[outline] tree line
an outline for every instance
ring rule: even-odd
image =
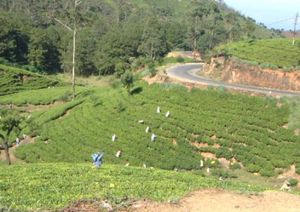
[[[134,64],[158,60],[171,50],[198,50],[205,53],[220,43],[250,38],[255,39],[271,37],[277,35],[263,26],[256,24],[254,20],[243,16],[228,7],[223,3],[210,0],[185,0],[179,1],[167,0],[161,1],[157,0],[149,1],[143,0],[139,1],[127,0],[83,0],[75,11],[74,6],[74,0],[53,1],[49,0],[38,0],[34,1],[28,0],[2,0],[0,4],[0,62],[20,65],[29,70],[49,73],[70,72],[72,63],[72,34],[56,21],[59,20],[72,28],[75,19],[78,27],[76,60],[77,60],[76,68],[77,74],[86,75],[105,75],[117,73],[121,75]]]

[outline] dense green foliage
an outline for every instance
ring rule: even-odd
[[[276,69],[279,68],[283,68],[287,70],[295,69],[300,69],[300,39],[297,40],[295,45],[293,47],[291,39],[269,39],[265,40],[254,40],[244,41],[233,43],[218,47],[216,50],[217,52],[240,58],[240,59],[252,62],[252,64],[256,64],[261,66],[264,68],[272,68]]]
[[[235,159],[243,164],[249,172],[258,172],[266,176],[275,175],[275,168],[287,168],[292,164],[296,164],[297,171],[300,164],[299,157],[299,136],[295,136],[292,130],[285,129],[281,127],[288,123],[292,112],[287,104],[281,101],[282,107],[277,107],[277,100],[229,94],[223,91],[205,90],[193,90],[189,92],[184,88],[168,84],[148,86],[141,84],[138,90],[131,96],[123,88],[84,88],[78,96],[77,101],[63,104],[55,105],[43,110],[32,113],[32,120],[38,124],[38,131],[39,137],[35,139],[35,143],[30,145],[23,145],[17,149],[16,154],[19,158],[28,162],[78,162],[89,161],[91,153],[101,150],[106,153],[105,159],[110,163],[124,164],[129,163],[136,166],[145,165],[167,169],[200,169],[200,158],[199,151],[213,153],[220,158]],[[50,98],[56,99],[66,91],[62,88],[34,91],[35,95],[27,99],[26,103],[43,104],[48,103]],[[22,104],[26,92],[12,95],[12,103]],[[156,142],[150,142],[150,134],[146,134],[145,130],[148,125],[158,137]],[[208,144],[208,147],[196,148],[190,143],[197,143]],[[116,159],[115,155],[118,150],[122,150],[122,157]],[[113,134],[118,135],[118,140],[114,142],[110,141]],[[161,106],[162,114],[156,114],[156,106]],[[172,117],[166,118],[164,114],[169,110]],[[144,120],[146,124],[139,124],[138,120]],[[215,143],[220,144],[220,148],[214,147]]]
[[[30,72],[15,68],[14,68],[8,66],[0,65],[0,96],[8,94],[15,93],[22,90],[27,90],[43,88],[54,86],[58,85],[60,83],[57,81],[48,79],[44,76]],[[10,103],[9,100],[5,103]]]
[[[76,54],[77,64],[77,72],[84,75],[97,74],[105,75],[117,72],[120,63],[127,68],[139,57],[145,57],[152,60],[158,59],[173,49],[190,50],[199,50],[203,52],[227,41],[234,41],[246,38],[270,38],[277,34],[267,29],[262,25],[257,25],[253,19],[244,17],[224,4],[211,0],[184,0],[180,1],[170,0],[116,0],[91,0],[81,1],[75,12],[73,0],[54,1],[40,0],[35,1],[27,0],[6,0],[0,2],[0,57],[2,62],[21,65],[27,69],[35,71],[44,71],[48,73],[54,73],[58,71],[71,71],[72,57],[72,33],[55,20],[55,17],[72,28],[74,14],[76,14],[76,21],[78,30],[77,37],[77,50]]]
[[[32,164],[28,165],[18,165],[10,167],[0,166],[0,208],[27,210],[46,209],[60,209],[75,201],[82,199],[98,200],[103,199],[107,199],[114,203],[118,203],[122,200],[128,199],[131,200],[144,198],[161,201],[166,200],[176,200],[191,191],[202,188],[222,188],[246,192],[256,192],[264,190],[261,187],[229,182],[222,182],[209,178],[205,178],[195,174],[189,173],[182,173],[167,171],[107,165],[98,170],[93,168],[89,165],[83,164]]]

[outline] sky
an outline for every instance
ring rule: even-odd
[[[295,17],[298,11],[300,14],[300,0],[225,0],[225,3],[229,6],[240,12],[244,15],[248,16],[254,19],[259,23],[264,23],[268,28],[284,29],[289,30],[294,28]],[[298,22],[298,30],[300,27],[300,16]],[[292,18],[294,20],[285,20]],[[279,22],[283,20],[287,21]]]

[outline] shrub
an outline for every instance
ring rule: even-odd
[[[129,93],[130,91],[130,89],[133,83],[133,76],[131,72],[132,71],[127,70],[122,76],[121,79],[121,81],[123,85],[127,90]]]
[[[216,150],[216,156],[219,158],[226,158],[228,160],[232,158],[232,152],[226,148],[222,147]]]
[[[103,104],[103,101],[98,97],[94,95],[92,95],[91,94],[90,99],[92,103],[94,107],[95,105],[95,107]]]
[[[298,184],[298,180],[293,178],[292,178],[288,180],[290,181],[289,182],[292,187],[296,187]]]
[[[148,65],[148,69],[151,77],[155,76],[157,72],[156,68],[155,67],[154,63],[152,63]]]
[[[177,57],[176,60],[178,63],[182,63],[186,60],[182,57]]]
[[[115,105],[115,110],[119,113],[123,112],[124,110],[125,112],[126,107],[125,106],[122,102],[118,102],[116,106]]]
[[[247,171],[251,172],[252,173],[256,173],[260,171],[260,167],[254,164],[250,164],[250,165],[246,167]]]
[[[66,92],[61,96],[57,99],[57,100],[65,102],[69,101],[72,94],[72,93],[68,91]]]
[[[235,163],[230,165],[230,169],[235,170],[241,169],[241,165],[239,163]]]
[[[293,70],[293,67],[291,66],[284,66],[283,69],[284,71],[289,72]]]
[[[266,177],[270,177],[275,175],[274,170],[270,167],[266,167],[262,169],[258,172],[261,174],[261,175]]]
[[[116,64],[115,67],[115,73],[118,78],[122,76],[125,72],[126,67],[124,63],[122,62],[120,62]]]
[[[214,176],[221,177],[226,179],[231,178],[237,178],[237,176],[227,171],[225,171],[221,169],[216,169],[212,170],[212,175]]]

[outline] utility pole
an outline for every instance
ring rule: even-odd
[[[295,44],[295,40],[297,32],[297,27],[299,15],[299,11],[296,15],[295,20],[294,26],[293,41],[293,47]]]
[[[76,24],[77,21],[76,16],[77,18],[76,14],[77,14],[76,10],[77,6],[82,2],[79,0],[74,0],[74,19],[73,36],[73,50],[72,67],[72,99],[74,100],[76,95],[75,92],[75,87],[76,83],[75,78],[75,72],[76,60],[75,62],[76,56],[76,29],[77,31]]]
[[[73,29],[66,24],[64,23],[60,20],[56,18],[54,18],[54,20],[63,26],[68,30],[72,32],[73,32],[73,46],[72,63],[72,100],[74,100],[76,96],[75,86],[76,86],[75,74],[76,60],[76,40],[77,26],[76,28],[77,20],[77,12],[76,10],[78,5],[80,5],[81,1],[79,0],[74,0],[74,8],[73,25]]]

